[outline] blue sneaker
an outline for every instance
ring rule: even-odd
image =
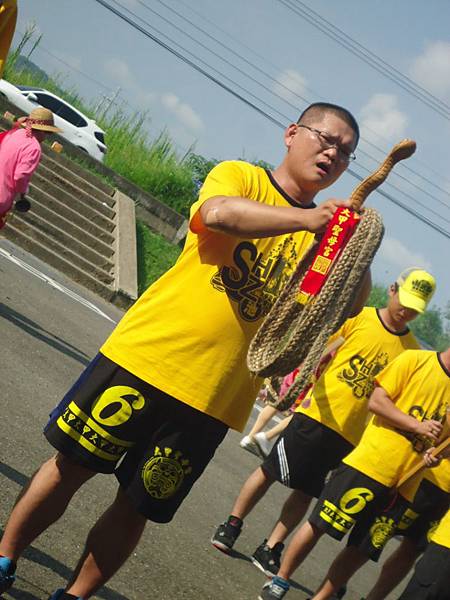
[[[83,598],[75,596],[75,595],[67,593],[64,589],[59,589],[48,599],[51,600],[83,600]]]
[[[15,580],[15,574],[16,566],[14,562],[8,558],[4,557],[0,557],[0,594],[1,594],[10,588],[13,584]]]
[[[275,575],[272,580],[268,581],[263,587],[259,596],[259,600],[281,600],[286,595],[290,588],[289,582]]]

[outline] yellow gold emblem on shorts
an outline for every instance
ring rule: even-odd
[[[189,474],[192,470],[188,459],[184,458],[181,452],[167,447],[161,449],[157,446],[152,457],[143,466],[141,475],[145,487],[150,496],[157,499],[165,499],[170,497],[176,493],[184,479],[185,475]]]
[[[382,517],[377,519],[370,529],[371,542],[374,548],[383,548],[386,543],[391,538],[395,531],[395,524],[393,519]]]

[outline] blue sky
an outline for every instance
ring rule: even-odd
[[[114,7],[134,19],[127,9],[148,22],[139,21],[147,29],[154,28],[200,59],[205,70],[216,69],[216,78],[229,77],[233,83],[226,82],[255,104],[287,125],[312,101],[327,100],[344,105],[354,113],[361,125],[362,137],[354,169],[363,175],[374,169],[394,143],[407,136],[416,140],[419,147],[414,157],[398,167],[383,189],[396,199],[410,206],[450,232],[450,110],[442,105],[446,118],[397,85],[398,77],[387,78],[307,21],[306,14],[321,26],[337,26],[339,35],[352,38],[437,98],[450,106],[450,3],[446,0],[434,0],[424,3],[417,0],[373,1],[343,0],[336,2],[321,0],[227,0],[107,0]],[[147,110],[150,116],[149,131],[154,136],[166,127],[181,153],[191,146],[208,158],[227,159],[239,158],[262,159],[277,165],[284,154],[281,129],[131,27],[94,0],[19,0],[18,32],[24,31],[26,24],[33,20],[44,37],[31,59],[48,71],[62,73],[68,84],[76,86],[87,100],[99,103],[103,93],[110,96],[120,87],[117,101],[128,109]],[[388,284],[404,268],[417,265],[433,271],[439,284],[434,303],[443,307],[450,299],[449,263],[450,259],[450,240],[375,192],[367,203],[382,211],[387,232],[374,264],[374,280]],[[348,174],[317,198],[346,197],[358,182]]]

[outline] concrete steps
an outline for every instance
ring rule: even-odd
[[[1,234],[96,293],[122,307],[130,305],[137,298],[137,276],[134,202],[76,163],[72,171],[70,160],[44,148],[41,162],[31,181],[28,197],[31,203],[31,210],[27,213],[12,212]]]

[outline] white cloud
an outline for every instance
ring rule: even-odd
[[[107,74],[118,84],[123,88],[128,89],[131,87],[136,87],[136,80],[130,68],[127,63],[123,60],[118,58],[108,58],[104,63],[104,68]]]
[[[278,76],[273,87],[274,92],[290,103],[298,104],[301,99],[299,96],[301,97],[305,95],[306,80],[300,73],[292,69],[286,69]]]
[[[381,245],[378,256],[394,266],[399,272],[410,267],[419,267],[432,272],[432,266],[429,260],[428,260],[421,254],[411,250],[396,238],[389,237],[385,237]]]
[[[408,121],[407,116],[397,107],[397,98],[393,95],[380,93],[373,96],[361,111],[361,115],[360,124],[363,137],[367,139],[373,139],[378,136],[390,140],[398,141],[404,134],[405,128]]]
[[[410,72],[411,77],[420,85],[432,93],[445,98],[450,98],[450,42],[437,41],[427,45],[422,55],[418,56],[414,61],[411,67]]]
[[[202,120],[192,107],[187,104],[182,102],[174,93],[166,93],[161,96],[161,101],[164,107],[172,112],[181,123],[192,130],[199,131],[204,128],[203,122]]]

